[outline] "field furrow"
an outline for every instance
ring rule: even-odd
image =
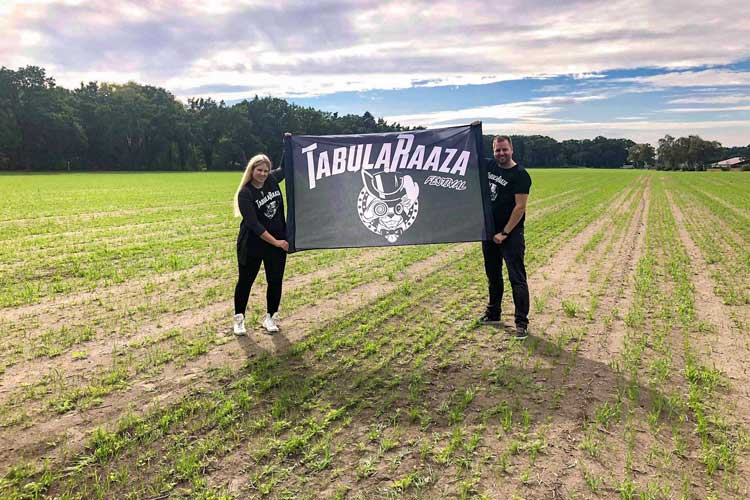
[[[532,298],[530,338],[519,342],[507,335],[514,318],[507,281],[502,327],[479,324],[487,296],[480,243],[302,252],[289,257],[282,301],[282,332],[270,337],[256,328],[264,307],[265,286],[262,272],[249,300],[247,338],[231,335],[235,222],[228,211],[235,174],[38,176],[30,190],[18,176],[0,216],[2,306],[0,352],[0,489],[1,498],[224,498],[747,498],[750,494],[750,401],[747,387],[749,267],[745,177],[703,173],[572,170],[531,170],[534,181],[526,221],[526,264]],[[23,200],[40,189],[58,193],[59,212],[37,211]]]

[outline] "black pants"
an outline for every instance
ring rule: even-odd
[[[489,293],[488,311],[500,313],[504,286],[502,276],[502,265],[505,261],[512,290],[515,309],[515,322],[517,326],[527,327],[530,302],[526,271],[524,263],[525,243],[523,229],[513,230],[503,243],[499,245],[491,241],[483,241],[482,246],[485,269],[488,281]]]
[[[259,271],[262,262],[264,266],[267,283],[267,291],[266,295],[267,305],[267,312],[271,315],[278,311],[282,293],[282,283],[287,254],[281,249],[274,248],[265,250],[262,256],[248,256],[246,265],[238,264],[239,276],[234,295],[235,309],[235,314],[245,313],[251,289]]]

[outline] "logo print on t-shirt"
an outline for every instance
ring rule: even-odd
[[[266,205],[264,209],[264,214],[268,219],[272,219],[274,216],[278,208],[279,204],[277,200],[272,200],[274,201],[269,201]]]
[[[398,239],[414,222],[418,214],[419,206],[418,199],[419,187],[409,175],[401,175],[394,172],[379,172],[373,175],[362,168],[363,187],[359,194],[357,209],[362,223],[371,231],[382,236],[390,243],[395,243]]]
[[[489,183],[490,187],[490,198],[493,203],[497,198],[498,194],[498,189],[496,184],[492,182]]]

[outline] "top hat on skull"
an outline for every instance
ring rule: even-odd
[[[394,172],[387,172],[383,171],[372,174],[362,168],[362,174],[363,182],[369,193],[374,197],[378,198],[383,201],[392,202],[400,200],[404,194],[404,178]]]

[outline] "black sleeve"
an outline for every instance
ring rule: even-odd
[[[278,184],[285,178],[285,164],[286,160],[285,155],[285,151],[283,151],[281,159],[278,168],[271,171],[270,170],[269,177],[272,179]]]
[[[251,229],[257,236],[259,236],[266,231],[265,227],[259,222],[253,201],[246,189],[242,189],[238,196],[238,203],[245,225]]]
[[[487,158],[486,160],[485,158],[485,163],[487,172],[496,175],[502,175],[502,170],[498,165],[494,158]]]
[[[274,180],[277,184],[281,182],[285,177],[284,169],[282,164],[282,167],[273,170],[269,173],[269,177]]]
[[[529,194],[532,182],[530,176],[527,171],[523,169],[516,180],[513,192],[515,194]]]

